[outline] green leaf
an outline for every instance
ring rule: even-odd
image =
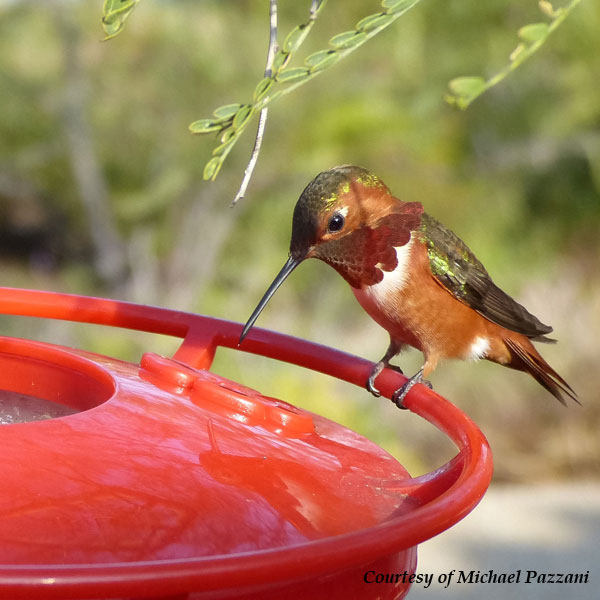
[[[227,156],[226,155],[237,140],[234,139],[237,135],[234,129],[233,135],[229,137],[229,139],[212,150],[212,155],[216,157],[222,157],[221,160],[225,160],[223,155]]]
[[[467,98],[481,93],[486,84],[484,78],[477,76],[464,76],[453,79],[449,83],[449,88],[456,96]]]
[[[339,54],[334,50],[322,50],[309,55],[304,61],[305,64],[312,72],[323,69],[331,65],[339,59]]]
[[[268,100],[268,104],[270,104],[280,96],[284,93],[283,92],[282,90],[279,90],[271,94],[269,94]]]
[[[282,69],[284,68],[291,58],[291,54],[284,52],[280,50],[275,56],[273,61],[273,65],[272,69],[274,73],[278,73]]]
[[[551,18],[555,18],[556,14],[556,12],[553,7],[551,3],[547,0],[539,0],[538,4],[541,11],[549,17]]]
[[[222,121],[227,120],[231,118],[239,111],[243,104],[236,103],[224,105],[216,109],[213,113],[215,117]]]
[[[309,33],[311,28],[306,24],[302,24],[297,26],[288,34],[283,43],[282,49],[284,53],[291,53],[297,50],[304,41]]]
[[[283,83],[290,83],[294,81],[298,81],[303,79],[309,76],[309,70],[304,67],[296,67],[294,68],[289,68],[282,71],[277,75],[277,81]]]
[[[252,105],[246,104],[241,107],[235,115],[232,123],[232,127],[237,130],[243,127],[251,117],[253,113],[253,109]]]
[[[222,158],[219,156],[215,156],[206,164],[203,173],[203,180],[214,180],[216,177],[221,167],[222,163]]]
[[[125,22],[140,0],[105,0],[103,7],[102,25],[105,33],[105,41],[114,37],[123,29]]]
[[[366,34],[364,32],[360,32],[356,30],[352,30],[338,34],[333,37],[329,40],[329,44],[333,47],[337,49],[341,49],[348,48],[352,47],[356,45],[366,38]]]
[[[524,41],[530,43],[534,43],[544,38],[548,35],[549,31],[549,27],[547,23],[539,22],[541,23],[536,23],[527,25],[520,28],[518,32],[518,36]]]
[[[394,14],[398,12],[406,10],[414,5],[418,0],[383,0],[382,7],[387,9],[387,14]]]
[[[227,127],[223,132],[220,137],[220,142],[224,143],[230,140],[236,133],[235,129],[231,127]]]
[[[377,13],[368,16],[362,19],[357,23],[356,28],[359,32],[367,32],[382,26],[388,23],[391,19],[391,15],[386,13]]]
[[[268,77],[261,80],[257,85],[255,89],[253,98],[255,103],[262,100],[267,94],[273,85],[275,80],[271,77]]]
[[[189,130],[194,134],[204,134],[211,133],[215,131],[219,131],[222,129],[222,125],[220,122],[213,119],[201,119],[194,122],[189,125]]]
[[[524,51],[526,47],[524,43],[520,43],[511,53],[509,57],[509,61],[513,62],[519,58],[522,54]]]

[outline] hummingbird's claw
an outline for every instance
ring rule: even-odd
[[[384,361],[379,361],[374,367],[371,372],[367,381],[366,386],[366,390],[376,397],[380,397],[381,395],[380,391],[375,387],[375,380],[379,375],[385,366]]]
[[[391,339],[390,344],[381,360],[376,363],[371,372],[366,384],[366,390],[376,397],[380,397],[382,395],[375,386],[375,381],[384,368],[388,367],[402,374],[404,373],[399,367],[389,364],[390,360],[399,353],[401,346],[392,340]]]
[[[381,392],[376,388],[374,386],[371,381],[370,377],[366,385],[366,387],[367,391],[371,393],[373,396],[377,398],[381,396]]]
[[[394,392],[391,399],[394,404],[401,410],[406,410],[406,406],[403,406],[403,402],[405,397],[412,386],[409,386],[410,380]]]
[[[404,384],[393,393],[391,400],[399,409],[407,409],[403,406],[403,402],[406,396],[415,384],[422,383],[431,389],[432,389],[431,383],[427,380],[422,380],[423,368],[422,368]]]
[[[385,368],[389,368],[402,374],[404,374],[400,367],[394,365],[390,365],[387,361],[382,360],[377,363],[373,369],[367,381],[366,387],[367,391],[376,397],[380,397],[381,393],[375,386],[375,380],[383,370]]]

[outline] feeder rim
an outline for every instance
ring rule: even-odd
[[[213,557],[89,565],[0,565],[0,589],[19,598],[34,585],[49,592],[42,597],[77,597],[88,591],[98,597],[109,595],[118,586],[119,594],[134,596],[147,592],[150,584],[154,594],[172,594],[191,589],[220,589],[225,576],[230,587],[289,580],[310,572],[313,576],[331,571],[333,553],[342,558],[340,568],[369,563],[376,558],[410,548],[440,533],[460,520],[478,504],[490,483],[493,469],[491,452],[487,440],[474,422],[453,404],[424,385],[414,387],[405,399],[404,406],[430,423],[451,439],[460,452],[449,462],[432,472],[399,484],[394,490],[410,489],[424,503],[413,510],[366,529],[284,548]],[[0,287],[0,314],[45,318],[102,325],[178,337],[184,340],[172,358],[196,369],[209,369],[218,346],[238,350],[312,369],[364,388],[374,363],[353,355],[305,340],[255,327],[249,333],[242,346],[238,347],[242,324],[207,316],[109,299],[16,288]],[[382,397],[389,398],[407,379],[399,373],[386,368],[377,379]],[[439,494],[439,482],[444,481],[445,489]],[[437,481],[437,493],[428,483]]]

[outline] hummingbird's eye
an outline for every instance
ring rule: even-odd
[[[330,219],[328,225],[328,232],[333,233],[341,230],[345,224],[345,220],[344,216],[340,213],[335,213]]]

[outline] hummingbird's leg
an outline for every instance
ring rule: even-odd
[[[397,390],[394,393],[391,398],[393,403],[400,409],[406,409],[403,405],[403,401],[406,396],[413,386],[421,382],[431,389],[432,387],[430,382],[426,380],[423,380],[423,376],[424,366],[419,369],[416,374],[409,378],[407,382]]]
[[[375,386],[375,380],[383,370],[385,368],[391,368],[402,374],[404,373],[399,367],[389,364],[389,361],[400,352],[402,346],[394,341],[392,339],[385,354],[379,362],[375,366],[371,372],[366,385],[366,390],[376,397],[380,397],[382,395]]]

